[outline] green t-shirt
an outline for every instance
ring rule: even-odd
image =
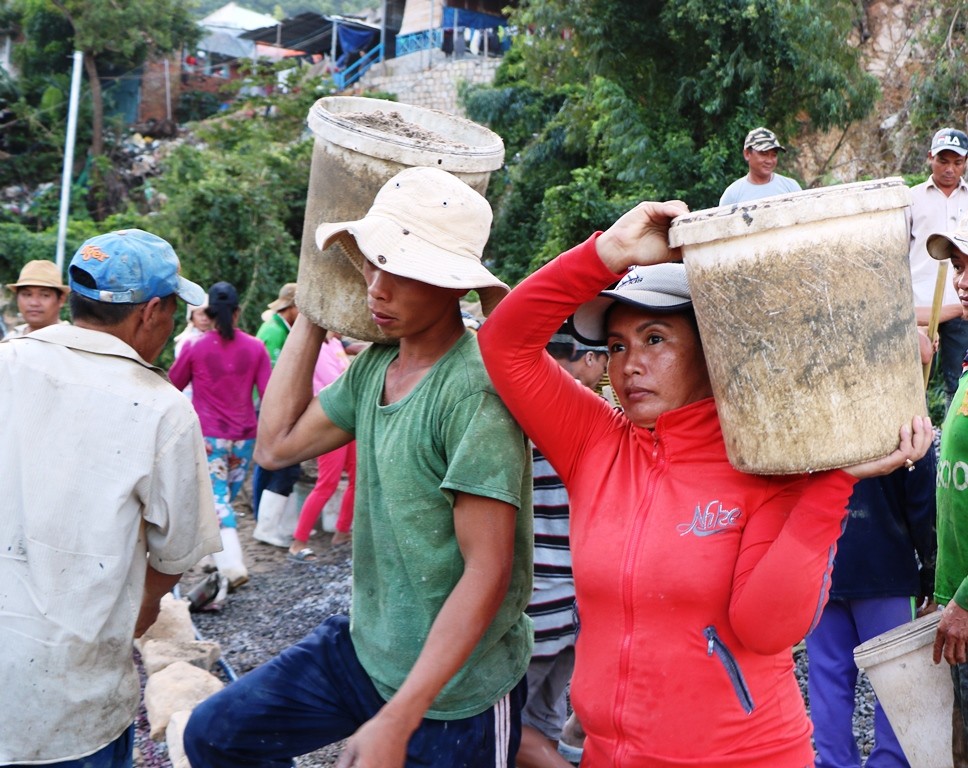
[[[357,438],[357,473],[353,541],[353,584],[351,635],[358,658],[383,697],[392,697],[414,665],[437,614],[463,573],[463,561],[454,531],[453,502],[456,491],[497,499],[518,508],[511,586],[495,618],[469,659],[436,698],[426,717],[443,720],[466,718],[483,712],[514,687],[525,674],[531,654],[532,624],[524,612],[532,592],[532,485],[530,457],[526,438],[495,392],[483,366],[476,338],[467,331],[404,399],[386,406],[380,405],[387,367],[399,352],[396,347],[375,344],[357,356],[346,372],[318,396],[331,421]]]
[[[255,336],[264,343],[269,353],[272,367],[274,367],[290,330],[284,319],[277,314],[273,314],[270,319],[262,323]]]
[[[945,419],[941,435],[940,458],[937,471],[937,533],[938,543],[935,585],[935,599],[943,604],[954,598],[959,606],[968,610],[968,401],[968,376],[962,376],[957,390]]]

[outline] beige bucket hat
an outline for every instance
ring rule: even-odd
[[[296,297],[297,283],[285,283],[280,289],[277,299],[271,302],[267,305],[268,309],[273,311],[278,312],[291,306],[295,303]]]
[[[384,184],[364,218],[356,221],[321,224],[315,232],[316,245],[322,250],[337,242],[357,271],[362,272],[364,258],[384,271],[439,287],[478,290],[483,314],[487,316],[510,289],[482,265],[483,249],[489,235],[492,218],[490,205],[485,198],[453,174],[433,167],[413,167],[401,171]]]
[[[48,260],[35,260],[25,263],[19,275],[18,282],[6,284],[7,289],[15,292],[19,287],[46,287],[53,288],[66,295],[71,291],[70,287],[64,284],[59,271],[55,263]]]
[[[945,260],[950,258],[952,249],[955,248],[964,254],[968,254],[968,215],[959,222],[957,229],[942,233],[936,233],[929,236],[926,245],[929,255],[938,260]]]

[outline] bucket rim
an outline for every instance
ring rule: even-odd
[[[941,611],[936,611],[930,614],[915,619],[868,640],[856,647],[853,652],[856,665],[862,669],[906,654],[933,643],[934,631],[941,618]]]
[[[669,232],[669,244],[675,247],[705,244],[734,237],[767,232],[774,229],[843,218],[866,213],[887,213],[909,207],[911,203],[910,190],[901,176],[826,186],[757,199],[743,203],[713,207],[689,212],[672,219]],[[824,207],[809,204],[822,199],[828,204]]]
[[[307,122],[314,136],[339,143],[330,133],[323,137],[318,129],[324,125],[347,132],[344,139],[351,143],[353,136],[364,136],[381,143],[410,150],[438,154],[445,151],[448,155],[466,158],[483,159],[503,158],[505,149],[503,138],[489,128],[457,115],[435,109],[381,99],[346,96],[329,96],[318,99],[309,110]],[[329,108],[337,103],[353,107],[342,111],[366,112],[389,111],[399,112],[406,120],[428,130],[438,132],[419,119],[432,116],[450,123],[480,137],[480,143],[470,144],[467,137],[458,138],[459,144],[443,142],[428,142],[420,146],[401,135],[379,130],[342,117],[340,112]]]

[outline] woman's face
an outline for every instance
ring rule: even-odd
[[[203,332],[210,330],[213,326],[212,318],[207,314],[205,308],[199,308],[192,311],[192,324],[199,330]]]
[[[711,396],[712,392],[705,361],[697,332],[687,316],[681,313],[660,314],[618,303],[609,311],[607,319],[608,372],[610,381],[627,417],[637,426],[652,429],[662,413]]]

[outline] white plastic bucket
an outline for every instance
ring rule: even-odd
[[[943,661],[935,666],[932,660],[933,644],[941,612],[934,612],[869,640],[853,650],[856,665],[865,671],[910,764],[918,768],[948,768],[952,765],[951,718],[953,691],[949,665]]]
[[[926,412],[908,257],[909,238],[905,215],[911,196],[902,179],[894,178],[824,188],[699,211],[675,218],[670,231],[670,245],[681,247],[729,458],[738,470],[759,474],[784,474],[843,467],[887,455],[897,447],[901,425]]]
[[[321,223],[362,219],[382,185],[405,167],[430,165],[452,173],[483,195],[486,190],[490,173],[503,165],[504,147],[501,137],[485,127],[446,112],[378,99],[339,96],[322,98],[315,103],[306,118],[315,138],[301,246],[297,298],[300,310],[319,325],[357,339],[372,341],[385,340],[366,311],[364,280],[336,244],[320,252],[315,243],[315,231]]]

